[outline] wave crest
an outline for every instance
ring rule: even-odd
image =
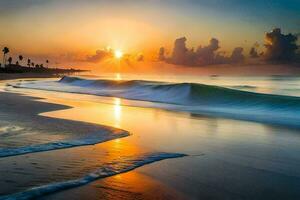
[[[161,105],[158,107],[169,109],[189,112],[199,114],[209,114],[245,120],[256,121],[286,125],[299,126],[300,116],[300,97],[267,94],[244,91],[222,87],[195,83],[173,83],[137,80],[122,81],[112,80],[105,80],[101,79],[96,80],[65,76],[57,82],[50,81],[40,82],[22,83],[17,87],[22,87],[49,90],[77,93],[116,97],[137,100],[164,103],[167,105]]]

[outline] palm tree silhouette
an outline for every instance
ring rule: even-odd
[[[23,59],[23,56],[21,55],[19,55],[20,64]]]
[[[27,61],[27,65],[29,68],[31,64],[31,60],[29,58]]]
[[[10,66],[12,62],[12,57],[9,57],[8,60]]]
[[[4,68],[6,65],[6,54],[9,53],[9,48],[8,47],[4,47],[2,51],[3,53],[3,60]]]
[[[34,62],[31,63],[32,67],[34,67]]]
[[[46,60],[47,66],[48,68],[49,61],[50,60]]]

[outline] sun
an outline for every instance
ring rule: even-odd
[[[115,50],[114,53],[115,58],[119,59],[122,58],[123,54],[124,53],[120,50]]]

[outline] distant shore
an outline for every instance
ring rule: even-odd
[[[23,78],[54,78],[63,76],[64,75],[54,74],[37,73],[0,73],[0,80],[7,80]]]
[[[13,65],[9,65],[4,68],[0,68],[0,80],[6,80],[22,78],[49,78],[60,77],[66,75],[75,75],[73,74],[89,71],[87,70],[76,69],[50,68],[43,68],[45,67],[39,68],[34,68],[22,66]]]

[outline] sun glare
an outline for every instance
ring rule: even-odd
[[[117,81],[122,80],[121,74],[120,73],[116,73],[115,76],[115,80],[119,80]]]
[[[114,54],[115,58],[119,59],[123,56],[123,52],[120,50],[115,50]]]

